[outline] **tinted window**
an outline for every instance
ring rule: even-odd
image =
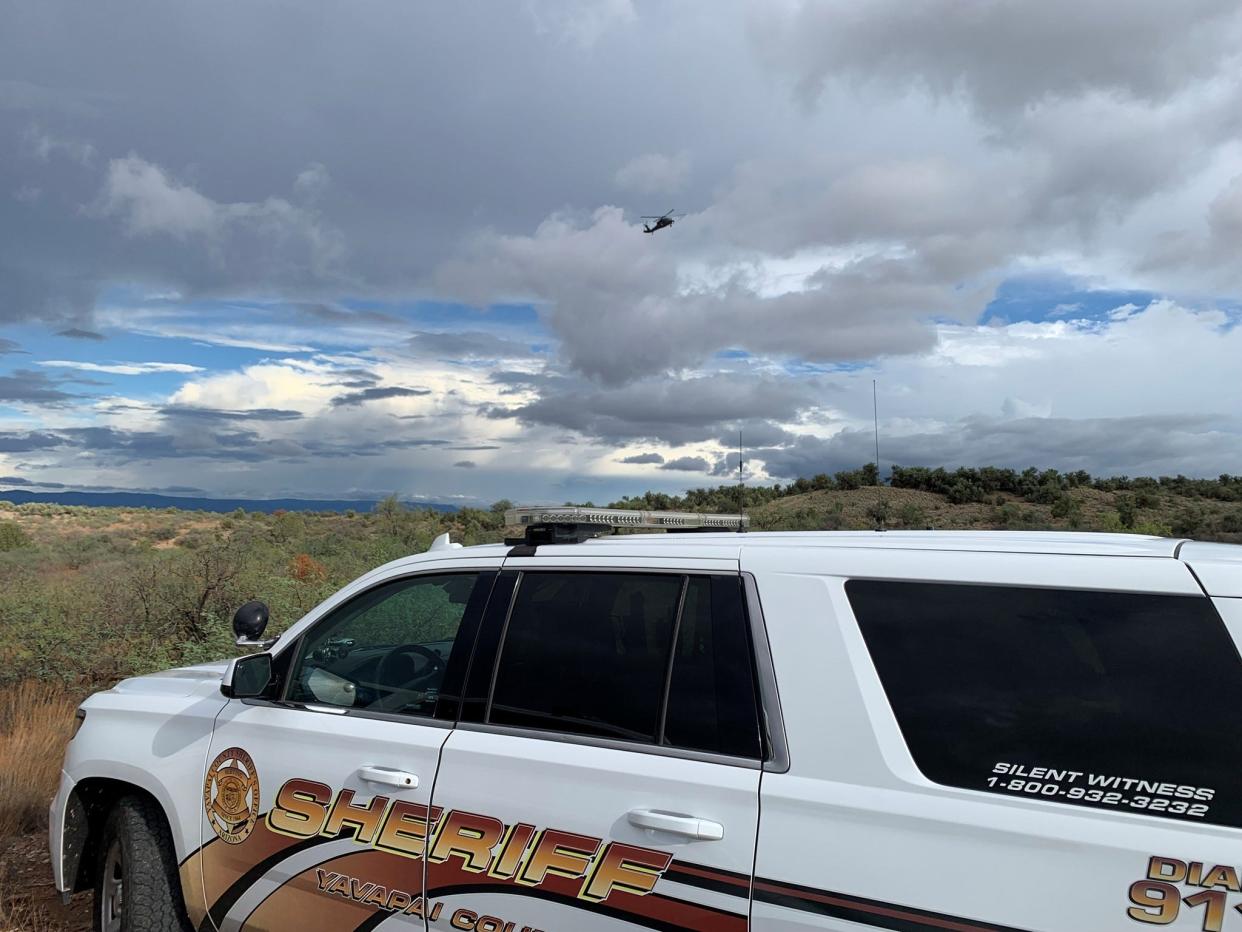
[[[489,720],[494,723],[650,742],[657,736],[674,631],[684,578],[633,574],[541,573],[522,576],[505,632],[493,693]]]
[[[761,747],[752,653],[742,599],[741,582],[737,577],[694,577],[689,581],[674,654],[664,738],[666,745],[743,757],[760,758]]]
[[[845,587],[868,647],[914,760],[927,777],[942,784],[1084,805],[1242,827],[1237,778],[1242,762],[1242,731],[1230,724],[1230,714],[1242,706],[1242,659],[1207,598],[851,580]]]
[[[477,579],[476,573],[406,578],[381,585],[349,601],[318,622],[305,636],[290,676],[287,699],[296,702],[320,703],[380,711],[426,715],[433,713],[457,633]]]

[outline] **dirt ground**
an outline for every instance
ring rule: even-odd
[[[45,835],[37,834],[0,839],[0,932],[89,932],[91,925],[91,894],[77,894],[68,907],[63,906],[53,886]]]

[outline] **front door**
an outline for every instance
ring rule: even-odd
[[[222,932],[354,932],[391,920],[397,928],[424,928],[422,886],[427,815],[437,762],[452,722],[436,718],[442,684],[453,678],[452,665],[467,662],[469,649],[453,651],[459,633],[469,638],[496,573],[449,566],[381,580],[331,610],[285,647],[288,670],[276,701],[232,700],[218,716],[203,786],[202,846],[197,856],[210,921]]]
[[[430,928],[499,932],[646,929],[742,932],[747,926],[763,751],[749,636],[738,574],[640,570],[602,572],[597,569],[503,572],[497,591],[517,583],[512,599],[488,608],[471,672],[471,684],[487,684],[478,706],[466,703],[462,722],[445,745],[433,800],[436,822],[427,865],[427,901],[436,911]]]

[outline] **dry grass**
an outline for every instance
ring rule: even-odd
[[[0,887],[0,932],[62,932],[66,927],[58,920],[50,916],[46,910],[32,897],[20,895],[11,895],[7,889]]]
[[[65,745],[72,732],[76,702],[60,686],[36,681],[27,681],[14,688],[0,691],[0,838],[36,830],[46,825],[47,808],[57,788]]]

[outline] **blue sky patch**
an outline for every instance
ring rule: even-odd
[[[994,323],[1039,322],[1080,319],[1103,320],[1116,308],[1128,304],[1144,308],[1160,295],[1153,292],[1100,289],[1084,289],[1080,283],[1066,277],[1049,275],[1045,276],[1027,276],[1008,279],[999,286],[993,299],[985,308],[979,319],[980,324]]]

